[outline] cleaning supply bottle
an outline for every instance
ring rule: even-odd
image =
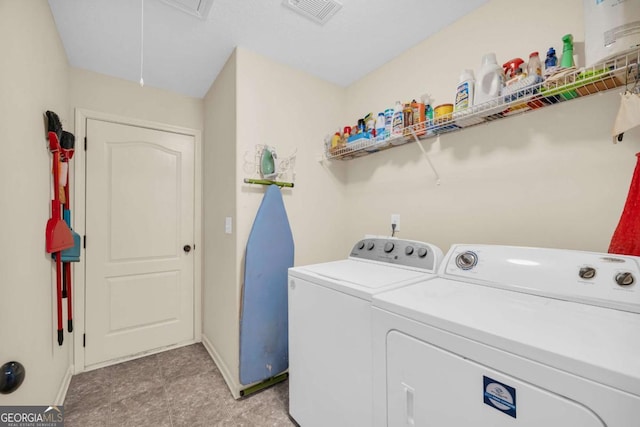
[[[497,63],[495,53],[486,53],[482,59],[482,65],[477,74],[474,99],[474,105],[482,104],[498,97],[504,82],[504,78],[502,69]]]
[[[411,107],[413,108],[413,114],[414,128],[417,136],[421,136],[425,134],[425,122],[426,118],[425,105],[423,102],[419,102],[414,99],[411,103]]]
[[[434,114],[433,108],[431,105],[431,100],[429,103],[425,105],[425,115],[427,123],[431,123],[433,122]]]
[[[465,69],[460,76],[459,83],[457,88],[454,106],[454,111],[459,111],[467,108],[473,105],[473,101],[475,81],[473,71],[468,69]]]
[[[408,103],[403,105],[403,121],[404,135],[410,135],[413,128],[414,122],[414,112],[411,103]]]
[[[391,136],[392,132],[392,126],[394,109],[390,108],[386,109],[385,109],[384,113],[385,119],[385,139],[389,138]]]
[[[338,131],[332,136],[331,141],[331,150],[333,151],[338,149],[339,147],[340,149],[341,137],[340,131],[338,128]]]
[[[377,117],[375,126],[376,134],[376,140],[379,141],[386,139],[385,126],[385,116],[384,112],[380,112]]]
[[[547,76],[551,75],[557,68],[557,58],[555,49],[552,47],[550,47],[547,52],[545,62],[545,70],[544,75]]]
[[[433,107],[431,105],[431,100],[429,103],[425,105],[425,113],[427,130],[427,134],[433,133],[429,129],[433,127],[434,113]]]
[[[393,111],[392,125],[391,136],[400,136],[403,134],[404,122],[404,118],[403,107],[399,100],[397,101]]]
[[[539,52],[535,51],[530,54],[529,59],[527,66],[527,72],[528,76],[537,75],[542,77],[542,64],[539,57]]]
[[[561,59],[560,68],[569,68],[574,65],[573,54],[573,37],[570,33],[562,37],[563,45],[563,53]]]
[[[425,124],[427,136],[428,135],[432,134],[433,123],[434,115],[433,109],[431,105],[432,103],[432,98],[430,94],[425,94],[421,96],[422,103],[425,105]]]
[[[369,135],[373,135],[375,127],[375,124],[376,120],[372,113],[368,113],[364,118],[366,131]]]
[[[525,76],[522,72],[522,65],[524,62],[524,60],[520,58],[515,58],[503,64],[504,73],[506,82],[505,85],[508,86],[520,80]]]

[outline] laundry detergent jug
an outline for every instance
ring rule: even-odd
[[[499,97],[502,88],[504,84],[504,75],[501,67],[497,62],[495,53],[488,53],[483,56],[482,65],[477,74],[475,85],[474,105],[478,105]]]

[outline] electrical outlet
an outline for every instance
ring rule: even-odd
[[[398,214],[392,214],[391,217],[391,223],[392,225],[395,224],[395,230],[396,232],[400,231],[400,215]]]
[[[225,233],[228,234],[232,234],[232,218],[230,217],[226,217],[225,220]]]

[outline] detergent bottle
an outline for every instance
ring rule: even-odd
[[[392,127],[391,136],[399,136],[403,134],[404,122],[404,118],[403,107],[400,101],[397,101],[395,107],[393,111],[392,123]]]
[[[388,108],[384,110],[385,122],[385,139],[389,138],[391,136],[392,132],[392,128],[394,109],[390,108]]]
[[[457,88],[454,107],[454,111],[459,111],[467,108],[473,106],[474,89],[475,81],[473,71],[467,69],[461,74]]]
[[[482,65],[477,74],[475,89],[474,105],[482,104],[498,97],[500,94],[501,89],[504,84],[504,78],[502,68],[497,63],[495,53],[486,53],[482,59]]]

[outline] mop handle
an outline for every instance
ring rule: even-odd
[[[67,261],[64,265],[64,270],[66,278],[65,283],[66,292],[67,300],[67,314],[68,316],[67,329],[69,333],[73,333],[73,321],[72,298],[72,284],[71,263]],[[64,210],[69,210],[69,185],[68,168],[67,171],[67,175],[65,184],[64,189],[65,193]],[[71,227],[71,225],[69,222],[68,226]]]
[[[60,158],[58,136],[53,132],[49,132],[50,142],[51,146],[55,148],[53,152],[53,169],[54,191],[54,198],[52,202],[52,217],[58,220],[61,219],[61,209],[59,197],[59,164]],[[56,280],[57,326],[58,344],[61,346],[63,342],[62,312],[62,292],[61,288],[62,276],[61,251],[56,252]]]
[[[61,252],[56,252],[56,283],[57,305],[57,324],[58,344],[61,346],[63,342],[62,311],[61,283],[62,279],[61,256]]]

